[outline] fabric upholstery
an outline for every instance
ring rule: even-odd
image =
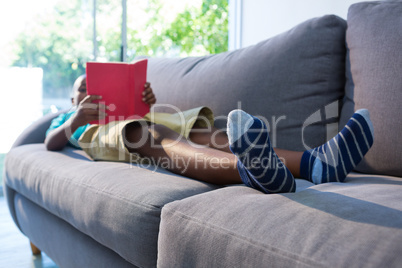
[[[17,209],[17,217],[23,231],[35,245],[41,245],[40,249],[45,252],[61,267],[103,267],[107,268],[112,267],[135,267],[120,256],[110,249],[101,245],[85,234],[78,231],[66,222],[55,216],[39,206],[35,204],[20,194],[16,194],[13,203]]]
[[[400,141],[402,134],[402,52],[402,7],[401,2],[389,1],[385,2],[365,2],[352,5],[349,10],[348,17],[347,41],[348,51],[346,95],[346,99],[341,118],[341,125],[346,123],[347,119],[353,113],[353,109],[368,108],[373,122],[375,135],[374,144],[362,162],[356,169],[361,172],[398,176],[402,176],[402,145]]]
[[[402,181],[395,177],[356,174],[348,175],[346,183],[328,183],[299,189],[296,193],[269,195],[265,195],[255,190],[243,186],[235,187],[228,187],[168,204],[162,210],[162,218],[158,243],[158,267],[344,267],[400,267],[402,256]],[[296,180],[299,187],[301,182],[306,183],[301,180]]]
[[[337,128],[327,128],[328,124],[337,122],[339,117],[338,102],[343,97],[345,78],[345,38],[346,22],[341,18],[331,15],[311,19],[280,35],[243,49],[209,56],[173,59],[151,58],[148,64],[148,78],[156,94],[158,104],[168,104],[176,106],[182,110],[200,106],[209,106],[217,117],[216,124],[219,128],[226,127],[226,117],[231,110],[240,108],[253,115],[258,115],[266,118],[269,125],[273,144],[276,147],[302,151],[306,149],[305,145],[312,147],[320,145],[337,133]],[[176,112],[173,108],[169,107],[161,110],[168,112]],[[305,122],[307,126],[302,137],[302,129]],[[328,112],[325,116],[321,116],[321,112]]]
[[[167,203],[212,190],[218,187],[170,173],[162,169],[156,169],[152,166],[140,166],[127,163],[105,162],[95,162],[90,160],[83,151],[67,148],[59,152],[52,152],[46,151],[44,144],[31,144],[17,147],[10,151],[6,158],[6,184],[19,193],[63,220],[101,244],[113,250],[134,265],[142,267],[151,267],[156,265],[157,243],[161,209]]]

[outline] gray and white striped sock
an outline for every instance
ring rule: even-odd
[[[228,134],[231,151],[238,157],[237,169],[243,182],[248,186],[266,193],[279,193],[294,192],[296,188],[294,177],[288,169],[282,162],[274,151],[270,141],[267,128],[263,121],[240,110],[235,110],[229,113],[228,120]]]
[[[333,139],[322,145],[311,150],[305,151],[302,157],[300,171],[301,177],[309,180],[317,184],[328,182],[343,182],[348,174],[359,164],[373,144],[374,140],[374,129],[367,109],[362,109],[355,112],[346,125]]]

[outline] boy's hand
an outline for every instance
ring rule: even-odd
[[[143,98],[142,100],[146,103],[150,105],[151,107],[151,105],[156,103],[156,98],[151,87],[149,82],[147,82],[146,84],[145,82],[144,88],[145,88],[142,94]]]
[[[96,95],[88,95],[79,103],[76,114],[72,119],[71,125],[75,127],[79,127],[87,124],[95,120],[100,120],[104,119],[107,115],[104,111],[109,108],[105,105],[100,103],[93,103],[93,101],[101,99],[103,97]]]

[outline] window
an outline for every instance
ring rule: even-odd
[[[6,43],[1,43],[0,59],[3,65],[0,71],[2,82],[6,84],[6,89],[1,91],[1,99],[8,99],[8,106],[2,106],[0,123],[8,129],[10,139],[0,144],[0,170],[3,162],[2,158],[20,132],[36,119],[44,114],[71,107],[70,92],[74,80],[85,71],[86,61],[120,61],[123,54],[126,61],[131,61],[137,56],[195,56],[222,52],[228,49],[228,0],[185,0],[181,1],[159,0],[138,0],[118,1],[96,0],[77,0],[65,1],[43,0],[31,1],[25,0],[17,2],[11,2],[1,11],[2,25],[14,25],[1,34]],[[122,3],[126,2],[126,44],[126,53],[122,53],[122,32],[123,10]],[[13,113],[13,117],[7,116]]]

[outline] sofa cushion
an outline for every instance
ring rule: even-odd
[[[160,233],[158,243],[158,267],[344,267],[400,267],[402,260],[402,181],[395,177],[381,177],[373,175],[364,175],[355,173],[348,176],[346,183],[329,183],[308,187],[295,193],[266,195],[245,186],[231,187],[221,189],[168,204],[162,210]],[[298,187],[301,181],[297,180]]]
[[[339,121],[338,100],[344,96],[345,70],[345,38],[346,22],[337,16],[329,15],[309,20],[284,33],[244,49],[208,56],[172,59],[156,58],[149,59],[148,78],[156,94],[159,104],[168,104],[176,106],[181,110],[201,106],[209,106],[218,118],[215,123],[219,127],[226,127],[226,117],[231,110],[240,108],[251,114],[264,117],[269,124],[273,145],[280,148],[303,151],[307,147],[316,147],[337,133],[337,129],[326,125]],[[170,106],[163,111],[174,112]],[[307,125],[302,136],[303,123]],[[328,113],[322,117],[320,111]]]
[[[6,185],[51,213],[69,223],[77,229],[118,254],[131,263],[140,267],[152,267],[156,265],[157,249],[157,240],[159,228],[161,208],[167,203],[212,190],[218,187],[179,176],[163,170],[150,167],[111,162],[95,162],[90,160],[83,151],[67,148],[60,152],[50,152],[46,150],[44,144],[31,144],[17,147],[11,150],[6,157],[6,172],[5,181]]]
[[[347,43],[348,49],[348,60],[346,94],[346,99],[341,118],[341,124],[345,124],[355,109],[368,108],[370,112],[374,127],[374,145],[361,163],[356,169],[361,172],[402,176],[402,145],[400,141],[402,134],[402,122],[401,118],[402,112],[402,27],[402,2],[387,1],[389,2],[365,2],[352,5],[349,10],[348,17]]]

